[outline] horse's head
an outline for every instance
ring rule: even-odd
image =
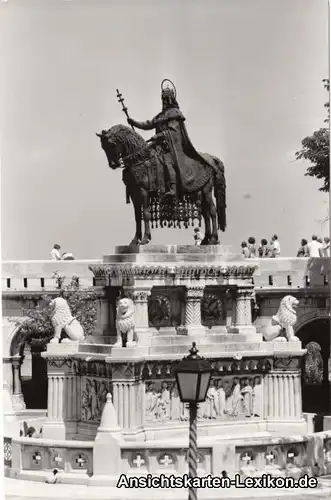
[[[108,160],[109,165],[113,170],[124,165],[130,167],[136,160],[144,157],[146,148],[146,142],[138,133],[123,125],[116,125],[106,131],[105,129],[99,134],[95,134],[100,138],[102,149],[104,150]]]
[[[120,168],[120,160],[119,149],[116,143],[116,139],[111,132],[111,128],[107,131],[103,129],[101,133],[95,133],[100,138],[101,146],[105,153],[107,157],[110,168],[115,169]]]

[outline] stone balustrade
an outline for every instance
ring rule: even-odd
[[[252,438],[246,444],[241,440],[226,441],[201,438],[198,444],[198,475],[219,475],[225,468],[230,477],[239,472],[242,476],[249,475],[253,476],[268,473],[273,475],[299,477],[305,473],[319,476],[331,473],[331,431],[302,436]],[[90,475],[97,473],[93,469],[93,441],[59,441],[29,438],[18,438],[11,441],[11,466],[10,473],[16,477],[35,479],[56,468],[60,471],[62,482],[88,484]],[[119,469],[123,474],[137,476],[166,474],[182,475],[188,472],[187,453],[187,440],[169,439],[167,443],[153,442],[132,443],[119,442],[121,462]],[[7,457],[10,451],[6,449]]]
[[[71,474],[76,473],[81,475],[84,482],[93,471],[93,442],[85,441],[55,441],[50,439],[40,438],[20,438],[11,440],[11,470],[14,474],[28,472],[35,472],[38,478],[38,472],[44,475],[46,471],[50,471],[56,468],[60,471]]]
[[[29,293],[47,291],[56,289],[56,283],[53,276],[56,271],[65,276],[68,282],[74,276],[78,277],[82,286],[92,286],[97,283],[93,278],[93,273],[89,270],[89,266],[102,264],[102,260],[56,261],[2,261],[2,291],[6,293],[23,292]],[[287,290],[310,287],[321,287],[328,286],[330,275],[330,261],[326,258],[293,258],[282,257],[273,259],[248,259],[244,262],[254,265],[258,264],[258,268],[254,274],[254,285],[257,291],[261,288],[266,289],[282,289]]]

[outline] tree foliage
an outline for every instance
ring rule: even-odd
[[[305,137],[301,142],[302,148],[300,151],[296,152],[296,159],[299,160],[303,159],[309,161],[310,165],[307,169],[305,175],[313,177],[323,181],[323,185],[319,189],[320,191],[329,192],[330,188],[329,154],[329,128],[323,127],[316,131],[310,136]],[[324,121],[329,124],[329,101],[324,105],[327,110],[327,117]],[[323,80],[324,86],[329,94],[329,79]]]
[[[85,337],[93,334],[97,320],[97,311],[96,302],[98,298],[95,292],[90,288],[80,288],[78,277],[72,277],[71,281],[66,285],[64,283],[66,278],[55,273],[53,277],[55,278],[58,291],[58,295],[66,299],[70,308],[72,315],[79,321],[83,328]],[[29,318],[22,326],[20,330],[20,336],[26,340],[29,344],[38,343],[44,348],[54,334],[54,329],[51,322],[51,312],[50,308],[44,306],[55,297],[46,294],[42,296],[44,304],[38,304],[35,308],[29,309],[23,309],[23,314]]]

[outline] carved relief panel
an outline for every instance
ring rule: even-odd
[[[83,376],[81,379],[81,420],[88,422],[99,422],[106,401],[107,393],[112,392],[111,383],[109,380]]]
[[[182,287],[153,287],[148,302],[148,306],[149,326],[157,328],[164,327],[179,326],[183,324],[183,320],[185,296],[185,289]]]
[[[227,308],[227,304],[228,298],[226,294],[226,289],[224,288],[209,287],[207,286],[204,291],[204,295],[201,302],[201,320],[202,324],[211,328],[214,325],[226,325]]]
[[[206,401],[198,406],[198,419],[203,420],[223,420],[244,419],[254,417],[259,418],[263,418],[263,383],[262,376],[249,377],[245,376],[218,377],[213,379],[208,390]],[[189,412],[188,405],[183,404],[180,400],[176,382],[171,380],[149,380],[145,386],[145,423],[159,423],[171,421],[185,421],[189,419]]]

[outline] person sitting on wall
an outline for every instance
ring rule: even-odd
[[[241,244],[242,249],[242,253],[244,257],[245,258],[249,258],[250,254],[247,244],[247,242],[243,241]]]
[[[64,252],[62,255],[61,259],[64,260],[75,260],[75,259],[72,253]]]
[[[197,245],[201,245],[202,240],[202,236],[198,227],[197,226],[194,230],[194,237],[196,247]]]
[[[322,245],[320,249],[320,256],[323,257],[330,257],[330,238],[328,237],[324,237],[324,240]]]
[[[61,256],[60,251],[61,248],[60,245],[56,244],[55,243],[51,252],[50,255],[51,260],[61,260]]]
[[[308,245],[309,257],[316,258],[320,257],[320,250],[322,246],[322,244],[318,241],[318,237],[315,235],[312,236],[312,240]]]
[[[278,240],[278,236],[275,234],[274,234],[271,239],[272,243],[271,254],[272,252],[271,257],[275,258],[280,256],[280,245]]]
[[[298,250],[297,255],[297,257],[307,257],[309,256],[308,243],[306,239],[302,239],[301,241],[301,245]]]
[[[49,484],[54,484],[59,482],[58,471],[57,469],[54,469],[51,475],[45,479],[45,482]]]
[[[268,257],[268,243],[266,239],[262,239],[261,242],[260,247],[259,245],[258,252],[259,258],[263,258]]]
[[[256,258],[256,241],[254,237],[249,237],[248,239],[248,243],[249,257],[252,258]]]

